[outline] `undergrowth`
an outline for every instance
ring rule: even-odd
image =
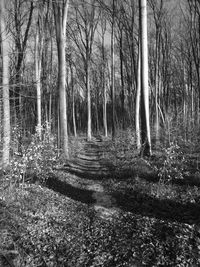
[[[114,266],[118,267],[125,266],[129,267],[136,266],[200,266],[200,230],[198,210],[200,203],[200,188],[198,182],[198,158],[190,156],[195,153],[195,142],[191,143],[184,141],[180,138],[170,142],[165,142],[158,154],[155,150],[152,158],[142,159],[137,155],[134,135],[131,130],[126,133],[120,132],[115,141],[106,145],[107,158],[114,162],[117,168],[126,168],[131,170],[128,178],[120,177],[114,177],[98,181],[106,192],[116,198],[112,208],[117,210],[119,216],[111,220],[102,219],[91,204],[82,203],[66,195],[62,195],[46,188],[44,182],[52,171],[55,165],[60,163],[60,159],[55,138],[50,132],[49,125],[45,124],[42,129],[42,138],[37,134],[32,135],[27,146],[23,146],[21,155],[13,155],[9,171],[3,175],[13,189],[5,188],[0,191],[0,263],[8,259],[17,267],[28,267],[45,266],[52,267],[61,266],[94,267],[98,266],[107,267]],[[70,154],[74,157],[84,147],[85,138],[70,138]],[[30,184],[25,183],[32,177],[37,177],[44,185]],[[194,176],[196,180],[193,187],[186,182]],[[92,192],[78,188],[77,192],[87,194]],[[66,174],[66,185],[68,179],[73,179],[73,175]],[[83,182],[80,177],[80,184]]]
[[[58,150],[56,146],[56,138],[52,135],[50,131],[50,127],[48,123],[46,123],[42,126],[41,137],[38,132],[36,128],[36,133],[30,137],[29,144],[25,146],[21,146],[21,152],[19,155],[18,153],[14,154],[11,160],[9,168],[9,172],[6,174],[9,178],[10,182],[15,184],[24,183],[24,181],[36,178],[41,182],[44,182],[48,178],[48,174],[52,171],[52,168],[56,163],[58,159]],[[15,139],[14,142],[18,142]]]

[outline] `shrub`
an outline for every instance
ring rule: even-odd
[[[158,174],[161,182],[169,182],[173,180],[174,179],[183,179],[184,168],[185,160],[183,153],[180,148],[176,143],[171,142],[169,147],[165,149],[164,148],[164,152],[165,158],[163,164],[158,170]]]
[[[45,123],[42,127],[42,137],[40,138],[37,128],[36,133],[32,135],[30,144],[26,147],[22,147],[22,156],[15,155],[12,159],[10,165],[10,173],[12,182],[16,183],[20,183],[29,178],[36,177],[41,181],[44,181],[47,177],[48,173],[52,171],[52,166],[57,161],[58,151],[56,147],[55,137],[51,134],[49,124]]]

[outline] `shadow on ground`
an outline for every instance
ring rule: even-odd
[[[61,181],[56,177],[52,176],[48,178],[48,179],[46,182],[46,186],[51,189],[68,197],[76,201],[79,201],[86,204],[93,204],[95,203],[95,199],[91,195],[95,192],[91,190],[87,190],[75,187],[63,181]]]
[[[152,217],[163,220],[175,221],[181,223],[196,224],[200,223],[200,204],[190,203],[183,204],[167,199],[163,200],[135,191],[130,192],[132,193],[127,193],[113,192],[109,194],[113,200],[112,207],[119,208],[123,211],[138,214],[144,216]],[[93,196],[97,192],[93,190],[81,189],[71,185],[64,181],[60,181],[57,177],[51,176],[47,181],[47,187],[72,199],[87,204],[91,205],[97,203]],[[101,192],[102,196],[104,194],[108,195],[108,193]],[[106,203],[104,204],[106,208]]]

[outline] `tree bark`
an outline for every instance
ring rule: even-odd
[[[115,0],[113,0],[112,13],[112,21],[111,38],[111,83],[112,101],[112,139],[116,138],[115,137],[116,132],[115,119],[115,76],[114,59],[115,61],[114,54],[114,36],[115,18]]]
[[[87,139],[90,140],[91,140],[92,136],[91,119],[91,100],[90,83],[90,68],[89,63],[90,61],[86,55],[86,82],[87,98],[87,117],[88,115],[87,122]]]
[[[105,49],[105,37],[106,25],[106,21],[104,17],[104,15],[103,13],[101,19],[102,37],[102,48],[101,46],[102,54],[102,80],[103,98],[103,122],[104,134],[106,138],[108,136],[107,121],[107,99],[106,82],[106,78],[105,74],[106,66]]]
[[[14,19],[16,35],[14,36],[15,40],[15,44],[17,51],[17,63],[15,67],[15,73],[16,71],[15,78],[15,85],[16,83],[15,91],[15,95],[16,101],[15,99],[16,115],[20,128],[21,128],[22,121],[21,114],[21,83],[22,71],[22,67],[24,56],[26,49],[28,38],[32,20],[34,6],[32,0],[30,2],[30,9],[28,15],[28,21],[26,27],[25,25],[25,30],[24,34],[22,34],[22,29],[24,26],[22,21],[20,21],[20,17],[22,17],[22,13],[21,15],[22,10],[21,6],[22,2],[19,2],[22,0],[15,0],[14,3],[15,12],[14,15]],[[23,39],[21,39],[22,37],[23,36]]]
[[[123,31],[121,28],[120,33],[120,64],[121,80],[121,97],[122,113],[122,128],[125,129],[125,107],[124,103],[125,99],[124,84],[124,78],[123,63],[123,59],[124,61],[123,56]]]
[[[137,84],[136,101],[135,115],[135,119],[136,137],[136,141],[137,149],[140,150],[141,146],[141,142],[140,125],[140,110],[141,92],[141,62],[140,45],[140,41],[138,44],[138,62],[137,79]]]
[[[41,102],[41,68],[42,54],[43,38],[41,39],[39,43],[39,23],[38,23],[36,31],[35,48],[35,73],[36,79],[37,97],[37,130],[40,140],[41,138],[41,133],[42,121]]]
[[[147,31],[147,5],[146,0],[139,0],[140,22],[140,33],[141,55],[141,107],[141,140],[142,144],[141,151],[141,155],[146,156],[150,156],[151,154],[151,148],[150,131],[149,110],[149,98],[148,77],[148,52]]]
[[[75,108],[75,99],[74,84],[74,75],[72,63],[70,61],[71,80],[72,88],[72,115],[73,129],[74,135],[76,138],[77,134],[76,123]]]
[[[65,58],[66,36],[66,27],[68,10],[69,0],[65,0],[59,1],[58,0],[53,2],[54,14],[56,30],[57,49],[58,51],[58,79],[59,101],[60,121],[60,125],[61,131],[60,131],[63,150],[64,154],[66,158],[69,158],[68,139],[67,115],[66,91],[66,64]]]
[[[3,94],[3,149],[2,162],[3,168],[5,168],[9,165],[10,153],[10,109],[9,88],[9,35],[7,34],[5,16],[5,2],[6,1],[2,0],[0,2],[0,12],[1,30],[2,50],[2,63],[3,67],[2,72]]]

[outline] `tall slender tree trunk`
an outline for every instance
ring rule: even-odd
[[[1,30],[2,50],[2,66],[3,64],[2,73],[3,93],[3,148],[2,163],[4,168],[5,168],[9,165],[10,153],[10,109],[9,88],[9,35],[7,34],[5,18],[5,2],[6,1],[2,0],[0,2],[0,14]]]
[[[103,78],[103,100],[104,98],[103,103],[103,117],[104,133],[105,137],[109,136],[108,135],[107,124],[107,95],[105,81],[105,75]]]
[[[41,103],[41,65],[42,49],[42,45],[43,39],[39,44],[39,29],[40,28],[36,29],[35,50],[35,75],[36,79],[37,97],[37,130],[40,140],[41,138],[41,134],[42,120]],[[39,28],[39,24],[38,22],[38,26]]]
[[[112,15],[112,21],[111,38],[111,82],[112,100],[112,139],[116,138],[115,137],[116,132],[115,119],[115,75],[114,60],[115,60],[114,53],[114,36],[115,18],[115,0],[113,0]]]
[[[136,101],[135,118],[136,137],[137,150],[138,149],[139,151],[141,147],[141,143],[140,126],[140,110],[141,92],[141,62],[140,45],[140,41],[138,44],[138,61],[137,78],[137,84]]]
[[[15,70],[15,85],[16,83],[15,90],[15,95],[14,93],[15,98],[15,102],[16,122],[18,119],[18,123],[21,131],[22,125],[22,117],[21,96],[21,92],[22,72],[22,68],[24,56],[26,48],[31,24],[32,20],[34,5],[32,0],[28,2],[30,2],[30,8],[28,14],[28,18],[27,23],[25,27],[25,31],[23,35],[22,30],[22,25],[24,26],[21,20],[22,16],[21,11],[22,13],[21,6],[21,2],[17,0],[15,0],[14,3],[14,17],[16,36],[14,36],[15,38],[15,44],[17,52],[17,56]]]
[[[99,111],[98,113],[99,109],[99,91],[98,86],[95,91],[96,91],[96,95],[95,99],[96,97],[95,102],[96,102],[95,105],[95,113],[96,127],[96,134],[99,134]]]
[[[87,120],[87,139],[90,140],[91,140],[92,136],[92,129],[91,125],[92,127],[91,118],[91,95],[90,88],[91,90],[90,85],[90,69],[88,56],[86,56],[86,82],[87,98],[87,117],[88,115]]]
[[[74,84],[74,78],[73,67],[71,63],[70,64],[71,77],[72,85],[72,114],[73,130],[75,138],[77,136],[76,123],[75,108],[75,99]]]
[[[50,130],[52,126],[52,115],[53,109],[52,107],[53,105],[52,101],[53,103],[52,96],[52,89],[50,86],[49,93],[49,118]],[[49,86],[51,83],[51,78],[53,61],[53,41],[51,37],[50,42],[50,69],[48,78],[49,82]],[[54,112],[56,113],[55,109]]]
[[[105,71],[106,67],[105,56],[105,37],[106,25],[105,21],[102,21],[102,61],[103,59],[102,66],[102,78],[103,96],[103,120],[104,134],[106,138],[108,136],[107,123],[107,99],[106,84],[106,80]]]
[[[156,54],[155,71],[155,127],[156,143],[160,142],[159,141],[160,135],[160,126],[159,111],[159,107],[158,109],[159,103],[160,85],[160,52],[161,54],[160,47],[160,30],[157,29],[156,32]]]
[[[64,154],[66,158],[69,158],[68,139],[67,115],[66,91],[66,63],[65,59],[66,37],[66,32],[67,16],[68,10],[69,0],[64,0],[60,1],[56,0],[53,3],[55,21],[56,31],[57,46],[58,54],[58,80],[59,100],[60,126],[61,130],[60,132],[63,149]]]
[[[68,138],[67,119],[67,112],[66,93],[66,78],[65,59],[65,40],[63,40],[61,39],[58,45],[59,55],[59,68],[58,66],[59,72],[58,76],[59,82],[59,93],[60,113],[60,120],[61,132],[61,136],[64,153],[66,157],[69,157],[68,146]]]
[[[74,88],[73,86],[72,97],[72,102],[73,100],[72,105],[72,112],[73,124],[74,136],[77,137],[76,121],[75,110],[75,99]]]
[[[140,22],[140,33],[141,55],[141,134],[142,148],[141,153],[142,155],[147,156],[151,155],[151,148],[150,131],[149,110],[149,98],[148,77],[148,52],[147,31],[147,1],[145,0],[139,0]]]
[[[120,38],[120,64],[121,80],[121,97],[122,113],[122,128],[125,129],[125,107],[124,103],[125,99],[124,86],[124,80],[123,63],[123,32],[121,29]]]

